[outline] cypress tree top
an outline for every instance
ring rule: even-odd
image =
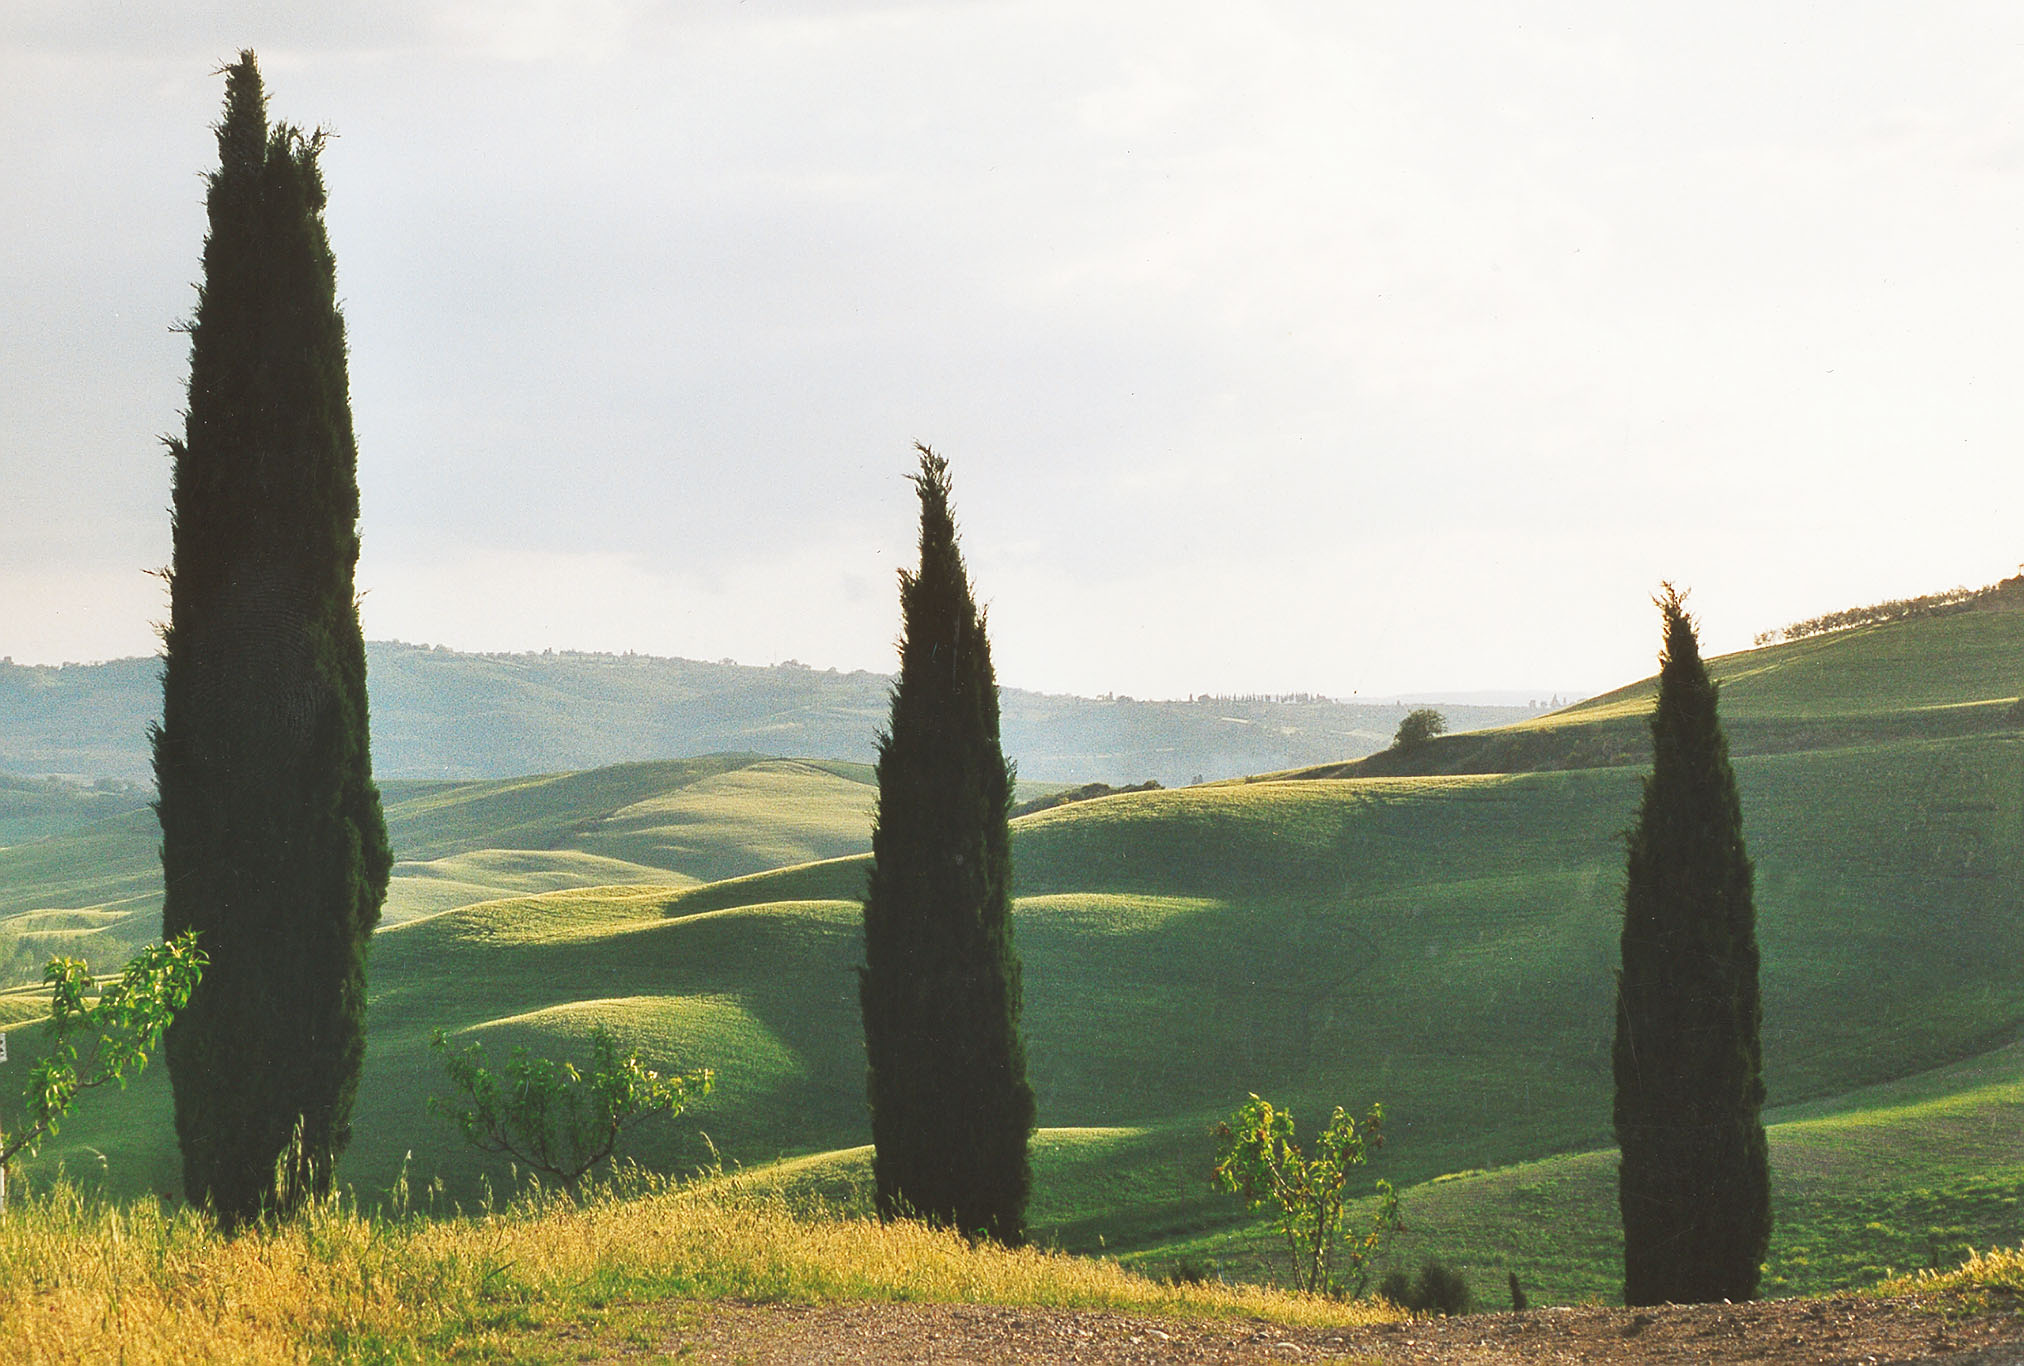
[[[1770,1230],[1768,1162],[1762,1124],[1759,970],[1751,864],[1744,847],[1741,806],[1717,712],[1718,689],[1701,660],[1695,630],[1678,591],[1668,583],[1658,601],[1665,624],[1658,701],[1651,722],[1655,755],[1629,845],[1614,1049],[1615,1127],[1621,1153],[1620,1203],[1625,1233],[1625,1295],[1630,1304],[1753,1298]]]

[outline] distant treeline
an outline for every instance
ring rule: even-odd
[[[889,704],[890,676],[861,670],[845,672],[787,661],[767,666],[574,651],[468,654],[436,646],[369,642],[374,769],[380,777],[460,780],[588,769],[628,761],[743,752],[868,762]],[[1384,748],[1407,707],[1309,698],[1300,704],[1099,700],[1006,688],[1000,694],[1003,745],[1031,782],[1181,783],[1343,762]],[[151,781],[148,727],[161,717],[160,660],[131,659],[69,668],[0,663],[0,773]],[[1508,724],[1532,714],[1520,706],[1443,705],[1452,731]]]
[[[1797,640],[1841,630],[1882,623],[1976,609],[1996,601],[2024,597],[2024,573],[1977,589],[1961,587],[1918,597],[1888,601],[1833,612],[1758,634],[1753,641],[1759,646]]]

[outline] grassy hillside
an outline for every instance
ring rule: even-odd
[[[375,767],[381,778],[474,779],[593,768],[632,761],[737,751],[821,755],[869,763],[875,734],[887,716],[889,679],[883,674],[812,669],[793,662],[764,667],[629,655],[563,653],[479,655],[389,641],[368,644]],[[1002,693],[1003,740],[1027,778],[1041,781],[1179,784],[1364,755],[1387,743],[1406,709],[1400,706],[1271,700],[1168,702],[1049,695],[1008,688]],[[158,662],[132,659],[94,665],[21,666],[0,660],[0,771],[150,781],[147,726],[159,713]],[[1524,707],[1447,706],[1449,724],[1460,729],[1505,723],[1529,714]]]
[[[0,659],[0,770],[14,774],[59,774],[152,783],[148,727],[160,714],[159,660],[132,658],[96,664],[71,664],[53,667],[15,665],[11,659]]]
[[[1284,778],[1107,797],[1041,812],[1015,823],[1018,935],[1025,961],[1027,1042],[1041,1115],[1037,1220],[1065,1245],[1162,1256],[1211,1247],[1247,1222],[1207,1188],[1208,1125],[1254,1089],[1317,1119],[1333,1104],[1387,1103],[1393,1139],[1379,1170],[1410,1187],[1428,1250],[1448,1249],[1483,1277],[1510,1262],[1551,1297],[1612,1294],[1608,1052],[1622,856],[1640,769],[1566,763],[1599,728],[1639,725],[1637,688],[1482,743],[1561,744],[1561,759],[1506,773]],[[1922,731],[1918,717],[2007,704],[2005,658],[2024,658],[2024,616],[1984,611],[1811,639],[1717,662],[1734,726],[1810,726],[1808,746],[1742,750],[1736,766],[1758,878],[1768,1089],[1783,1118],[1773,1153],[1782,1224],[1773,1273],[1794,1286],[1842,1284],[1905,1255],[1931,1228],[1992,1235],[2013,1213],[2022,1173],[1997,1161],[2021,1095],[2013,1045],[2024,1017],[2024,736],[2016,728]],[[417,786],[398,795],[412,881],[560,877],[553,865],[486,852],[509,847],[618,863],[630,886],[531,893],[411,919],[376,940],[371,1050],[346,1177],[367,1191],[391,1184],[403,1160],[469,1198],[484,1167],[423,1111],[442,1074],[426,1043],[431,1029],[564,1055],[604,1022],[666,1067],[716,1066],[721,1086],[694,1117],[734,1163],[797,1159],[787,1178],[848,1186],[861,1169],[863,1064],[854,995],[862,856],[833,857],[864,775],[848,768],[716,760],[651,774],[627,769],[514,784]],[[103,1161],[117,1186],[171,1182],[161,1085],[153,1080],[76,1126],[70,1166]],[[679,1131],[643,1136],[644,1157],[676,1170],[703,1160],[701,1140]],[[813,861],[724,877],[792,850]]]
[[[1773,1109],[1767,1116],[1775,1187],[1775,1228],[1767,1266],[1767,1294],[1822,1294],[1871,1285],[1891,1274],[1956,1264],[1972,1249],[2015,1245],[2024,1216],[2024,1150],[2016,1140],[2024,1115],[2024,1045],[2012,1045],[1958,1064],[1820,1102]],[[1621,1269],[1621,1234],[1615,1215],[1616,1154],[1606,1149],[1439,1175],[1403,1187],[1408,1229],[1395,1245],[1393,1261],[1410,1269],[1434,1257],[1464,1273],[1479,1308],[1508,1304],[1508,1274],[1515,1272],[1535,1304],[1612,1298]],[[1234,1224],[1125,1253],[1125,1264],[1153,1274],[1184,1265],[1235,1280],[1269,1279],[1283,1267],[1284,1245],[1268,1228]],[[1042,1214],[1062,1230],[1064,1176],[1080,1166],[1115,1166],[1144,1185],[1150,1169],[1127,1161],[1143,1130],[1060,1129],[1041,1132],[1033,1149],[1043,1180]],[[756,1175],[756,1183],[794,1195],[815,1193],[849,1208],[869,1208],[870,1148],[862,1147],[777,1164]]]
[[[740,754],[615,766],[604,770],[477,782],[386,782],[382,789],[396,864],[385,913],[386,925],[472,903],[575,887],[647,883],[684,886],[867,849],[874,794],[870,767]],[[160,932],[159,832],[152,813],[132,789],[92,790],[59,783],[42,804],[76,816],[55,834],[0,848],[0,973],[33,976],[50,953],[84,955],[97,964],[116,964]],[[86,821],[95,801],[119,814]],[[23,785],[33,796],[53,785]]]
[[[57,835],[147,806],[152,790],[117,780],[99,780],[88,784],[56,779],[18,779],[0,775],[0,848]]]
[[[1616,910],[1615,841],[1636,791],[1634,774],[1577,772],[1427,782],[1262,784],[1111,799],[1030,818],[1019,827],[1019,934],[1027,965],[1029,1045],[1044,1125],[1065,1131],[1042,1145],[1042,1217],[1069,1246],[1149,1247],[1230,1226],[1234,1210],[1205,1190],[1206,1125],[1251,1088],[1289,1100],[1310,1117],[1331,1102],[1384,1098],[1395,1117],[1388,1173],[1407,1182],[1607,1144],[1609,980]],[[347,1176],[367,1188],[388,1185],[405,1153],[467,1195],[479,1168],[422,1109],[440,1074],[426,1044],[430,1027],[567,1053],[600,1021],[641,1044],[662,1067],[717,1066],[724,1082],[697,1117],[730,1158],[748,1163],[864,1142],[854,995],[860,860],[846,858],[700,887],[567,892],[465,908],[389,930],[376,944],[372,1051]],[[2020,932],[1973,891],[2015,880],[2015,861],[1963,878],[1951,905],[1933,902],[1929,860],[1894,868],[1862,858],[1904,815],[1830,755],[1744,761],[1748,809],[1794,804],[1781,821],[1752,825],[1765,893],[1766,1048],[1775,1103],[1830,1096],[1974,1052],[2024,1017]],[[114,1161],[168,1180],[124,1121],[88,1141]],[[1999,750],[2009,786],[1991,780],[1997,822],[2019,820],[2018,746]],[[653,1160],[678,1167],[701,1160],[700,1146],[671,1134],[644,1145]],[[1940,917],[1982,924],[1972,951],[1924,926]],[[1838,823],[1842,832],[1826,847],[1789,827]],[[1809,800],[1847,784],[1857,803]],[[1968,754],[1922,756],[1971,771]]]
[[[1773,1175],[1774,1228],[1765,1281],[1766,1294],[1821,1294],[1870,1285],[1891,1274],[1956,1264],[1973,1249],[2015,1245],[2024,1226],[2024,1149],[2016,1139],[2024,1119],[2024,1047],[2013,1044],[1975,1059],[1825,1101],[1774,1109],[1766,1115]],[[1617,1156],[1611,1148],[1440,1175],[1403,1190],[1408,1229],[1397,1245],[1397,1260],[1410,1267],[1436,1257],[1463,1272],[1480,1307],[1508,1306],[1507,1274],[1515,1271],[1534,1303],[1614,1298],[1621,1271],[1622,1239],[1615,1213]],[[1126,1258],[1149,1271],[1184,1260],[1242,1279],[1267,1274],[1282,1252],[1262,1229],[1219,1230]]]
[[[1973,611],[1851,629],[1710,659],[1709,670],[1721,685],[1721,710],[1734,754],[1758,754],[2004,734],[2019,729],[2010,712],[2024,692],[2024,593],[1991,597]],[[1650,747],[1643,719],[1655,694],[1656,678],[1648,678],[1564,709],[1496,729],[1440,737],[1412,755],[1381,751],[1359,762],[1316,766],[1304,774],[1331,777],[1514,771],[1646,763]]]
[[[40,976],[35,967],[52,954],[85,955],[95,962],[121,959],[139,944],[160,936],[159,826],[151,809],[141,808],[36,840],[0,848],[0,939],[23,957],[14,970]]]
[[[381,784],[396,862],[383,923],[389,925],[472,903],[570,888],[642,884],[686,886],[868,849],[874,790],[870,766],[737,754],[631,764],[587,772],[468,782],[389,781]],[[160,932],[159,830],[142,794],[128,786],[24,782],[23,821],[47,823],[57,832],[0,848],[0,986],[33,974],[51,953],[83,954],[97,963],[117,963]],[[1045,795],[1052,786],[1021,781],[1021,796]]]
[[[709,881],[867,849],[875,789],[870,766],[828,762],[778,760],[751,753],[623,765],[587,772],[454,784],[388,783],[386,789],[390,840],[402,860],[426,862],[492,850],[573,851],[683,875],[674,881]]]

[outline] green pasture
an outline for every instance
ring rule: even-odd
[[[572,888],[649,883],[688,886],[868,850],[875,789],[869,765],[728,754],[627,764],[585,772],[478,781],[388,781],[381,786],[396,862],[382,921],[386,926],[474,903]],[[62,952],[114,964],[160,934],[159,831],[144,798],[132,787],[0,780],[0,833],[14,810],[19,828],[48,832],[10,844],[0,835],[0,985],[34,975],[49,955]],[[1049,794],[1059,785],[1020,783],[1021,798]]]
[[[2010,713],[2024,690],[2024,602],[2009,596],[1968,612],[1864,627],[1717,657],[1707,663],[1721,687],[1721,709],[1732,752],[1739,755],[1869,747],[1905,741],[1991,736],[2019,730]],[[1300,771],[1303,777],[1528,771],[1542,769],[1648,764],[1649,738],[1644,722],[1657,688],[1655,675],[1560,710],[1500,727],[1444,736],[1412,753],[1381,751],[1364,759]]]
[[[1723,716],[1745,721],[1767,717],[1856,718],[1890,712],[1914,712],[1998,699],[2015,700],[2024,689],[2024,608],[2014,599],[1997,600],[1984,609],[1851,629],[1710,659],[1710,672],[1720,681]],[[1583,703],[1557,715],[1569,719],[1644,708],[1654,694],[1654,682],[1648,679]]]
[[[869,766],[735,754],[629,764],[586,772],[470,782],[390,781],[381,786],[396,863],[383,918],[388,926],[457,906],[569,888],[647,883],[687,886],[868,849],[875,790]],[[159,832],[151,810],[129,789],[38,783],[0,789],[0,822],[10,793],[19,791],[24,820],[55,824],[54,833],[0,847],[0,972],[12,952],[16,982],[34,974],[50,954],[84,955],[96,964],[117,964],[160,933]]]
[[[1040,1109],[1034,1224],[1066,1248],[1257,1269],[1255,1223],[1207,1185],[1211,1123],[1256,1090],[1317,1121],[1333,1106],[1387,1105],[1390,1141],[1376,1170],[1407,1189],[1414,1231],[1404,1253],[1458,1260],[1493,1304],[1513,1268],[1539,1301],[1615,1294],[1609,1050],[1623,843],[1641,787],[1638,766],[1535,764],[1520,772],[1277,778],[1108,797],[1043,811],[1014,824],[1017,935],[1024,962],[1026,1042]],[[855,975],[872,775],[856,766],[722,757],[520,780],[387,786],[399,865],[392,923],[374,941],[370,1052],[342,1177],[368,1196],[407,1172],[464,1202],[512,1174],[463,1150],[425,1101],[444,1084],[430,1033],[574,1057],[603,1023],[663,1069],[716,1068],[720,1086],[680,1124],[642,1133],[632,1151],[650,1165],[681,1171],[721,1158],[764,1179],[862,1194],[867,1136]],[[1901,719],[1991,703],[2024,615],[1989,611],[1851,632],[1721,661],[1739,723],[1811,726],[1822,742],[1739,751],[1737,769],[1757,883],[1778,1221],[1773,1287],[1830,1289],[1947,1254],[1960,1242],[2016,1241],[2024,1075],[2014,1045],[2024,1011],[2024,735],[2013,725],[1952,732]],[[175,1188],[165,1086],[153,1075],[126,1096],[96,1098],[42,1160],[121,1189]],[[1594,725],[1639,724],[1630,693],[1533,724],[1528,745],[1587,743]],[[65,866],[85,877],[64,836],[6,851],[46,878],[6,915],[51,914]],[[94,868],[75,917],[147,891],[116,858]],[[1889,678],[1918,665],[1892,722]]]
[[[2014,1044],[1957,1064],[1815,1104],[1777,1108],[1767,1113],[1775,1224],[1763,1286],[1769,1295],[1830,1293],[1870,1285],[1894,1273],[1953,1266],[1974,1249],[2017,1245],[2024,1232],[2024,1046]],[[1602,1150],[1546,1158],[1489,1171],[1459,1171],[1403,1188],[1406,1231],[1396,1242],[1391,1260],[1409,1271],[1431,1257],[1462,1271],[1480,1308],[1508,1307],[1508,1275],[1515,1272],[1532,1303],[1613,1300],[1621,1271],[1622,1242],[1616,1204],[1616,1153]],[[1128,1256],[1127,1262],[1152,1271],[1186,1263],[1238,1279],[1268,1275],[1281,1253],[1266,1229],[1224,1229]]]
[[[1209,1123],[1255,1089],[1309,1116],[1382,1099],[1393,1117],[1384,1170],[1402,1186],[1607,1146],[1609,1001],[1622,830],[1637,795],[1634,771],[1598,770],[1467,778],[1259,783],[1109,798],[1028,817],[1017,826],[1018,934],[1026,968],[1026,1038],[1044,1126],[1036,1222],[1067,1247],[1156,1254],[1218,1237],[1246,1222],[1206,1182]],[[578,1055],[593,1024],[605,1023],[664,1068],[716,1067],[721,1084],[684,1125],[644,1135],[635,1152],[653,1164],[682,1170],[709,1160],[699,1128],[738,1166],[856,1147],[866,1140],[855,991],[862,857],[823,861],[700,886],[649,885],[552,892],[462,907],[389,928],[375,941],[372,1040],[345,1177],[366,1192],[390,1185],[402,1164],[463,1200],[510,1175],[461,1150],[424,1103],[442,1085],[429,1031]],[[1955,741],[1743,760],[1739,767],[1761,886],[1768,1079],[1774,1105],[1824,1099],[1983,1052],[2024,1018],[2024,929],[2016,925],[2016,829],[2024,811],[2024,745]],[[51,1149],[76,1172],[102,1160],[116,1184],[167,1184],[162,1087],[155,1080],[65,1131],[77,1146]],[[1609,1283],[1572,1287],[1588,1260],[1569,1252],[1570,1270],[1532,1272],[1551,1294],[1608,1293]],[[1832,1178],[1860,1194],[1860,1173]]]
[[[133,784],[114,781],[88,783],[49,778],[23,779],[0,774],[0,848],[31,842],[145,807],[152,792]]]

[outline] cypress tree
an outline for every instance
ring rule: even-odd
[[[1630,1305],[1754,1299],[1771,1227],[1767,1149],[1761,1118],[1760,1006],[1752,866],[1745,850],[1740,803],[1717,710],[1717,687],[1701,661],[1695,629],[1677,590],[1668,583],[1657,601],[1665,625],[1658,698],[1651,722],[1655,755],[1629,845],[1614,1047],[1614,1124],[1621,1155],[1619,1194],[1625,1241],[1625,1301]]]
[[[997,689],[983,615],[973,599],[953,520],[947,462],[923,445],[915,483],[921,505],[918,570],[900,572],[903,619],[900,673],[892,691],[889,727],[877,739],[878,800],[864,919],[866,961],[860,972],[878,1209],[883,1217],[912,1216],[1013,1245],[1021,1242],[1031,1180],[1027,1149],[1036,1111],[1018,1028],[1022,987],[1011,918],[1009,814],[1014,775],[1001,750]]]
[[[163,718],[153,737],[165,885],[164,934],[197,930],[211,966],[165,1040],[187,1194],[232,1227],[326,1191],[345,1141],[362,1058],[366,955],[392,863],[370,765],[364,653],[354,589],[359,504],[343,323],[335,302],[334,265],[323,224],[322,135],[267,123],[265,95],[253,53],[242,52],[227,76],[217,171],[209,175],[203,281],[190,331],[191,362],[184,436],[172,440],[174,545],[163,679]]]

